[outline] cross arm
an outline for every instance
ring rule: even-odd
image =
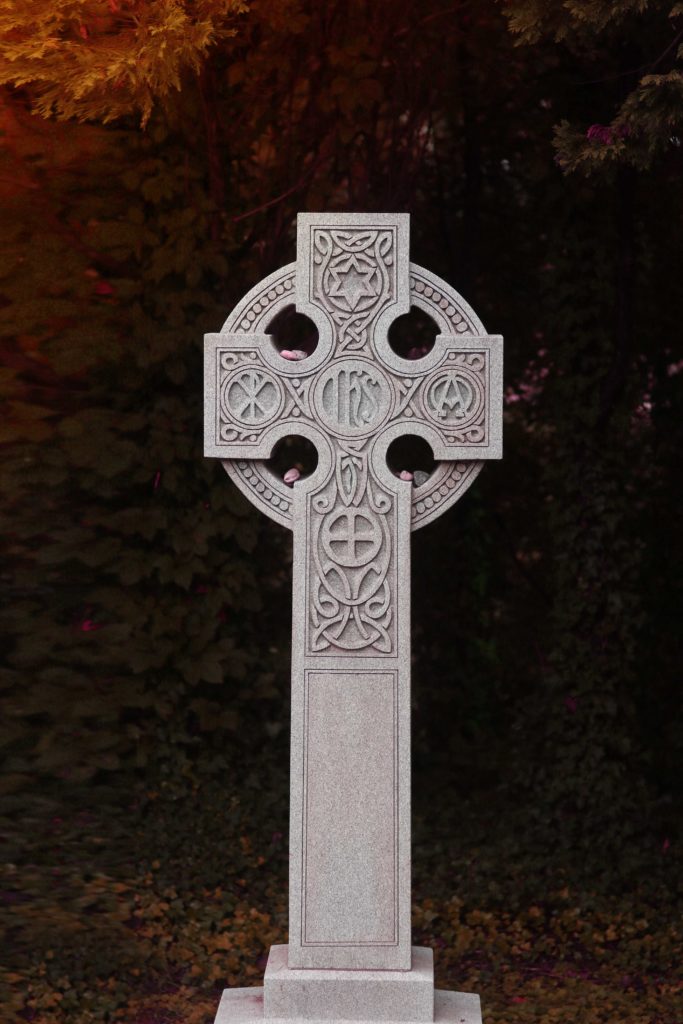
[[[441,334],[436,337],[433,351],[421,360],[409,361],[396,356],[387,346],[381,354],[382,362],[390,369],[395,400],[391,421],[382,434],[381,447],[384,451],[392,441],[405,434],[415,434],[424,438],[430,445],[436,460],[492,460],[502,458],[503,338],[498,335],[464,335],[454,336]]]
[[[279,439],[295,433],[308,436],[313,425],[310,413],[308,394],[314,363],[303,374],[301,364],[287,364],[275,350],[270,335],[223,333],[205,335],[204,382],[205,409],[204,426],[204,455],[224,459],[267,459]]]

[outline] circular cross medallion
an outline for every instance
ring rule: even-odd
[[[357,508],[343,508],[336,514],[326,519],[323,527],[322,546],[332,562],[345,567],[358,567],[366,565],[377,555],[383,539],[379,524]]]
[[[232,419],[247,426],[262,426],[276,417],[280,411],[283,399],[281,390],[275,379],[268,373],[259,368],[245,368],[237,371],[224,382],[222,393],[222,404],[225,410]]]
[[[376,429],[384,422],[390,410],[392,390],[383,372],[375,365],[363,359],[343,359],[332,363],[319,377],[315,390],[315,406],[320,419],[332,431],[347,437],[362,436]]]
[[[475,376],[460,369],[453,368],[439,373],[428,381],[423,392],[423,401],[426,412],[440,425],[460,426],[471,420],[478,411],[482,398],[480,385]]]

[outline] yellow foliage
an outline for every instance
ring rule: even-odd
[[[42,115],[82,120],[96,119],[105,123],[139,111],[144,125],[149,118],[155,100],[163,101],[180,88],[183,74],[198,74],[210,49],[222,39],[235,34],[240,16],[248,10],[247,0],[166,0],[162,3],[149,3],[144,0],[9,0],[0,7],[0,84],[29,88],[36,112]]]

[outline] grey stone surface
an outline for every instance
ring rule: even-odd
[[[471,485],[485,460],[502,457],[502,338],[488,335],[469,305],[447,283],[409,262],[409,217],[404,214],[301,214],[298,220],[297,261],[263,280],[237,305],[220,332],[205,339],[205,455],[220,458],[232,479],[259,509],[294,532],[293,591],[289,971],[342,971],[349,985],[354,972],[410,971],[410,533],[445,512]],[[387,328],[413,305],[430,315],[440,329],[433,350],[416,361],[402,358],[389,347]],[[316,350],[305,358],[281,357],[267,328],[282,308],[293,305],[315,322],[319,337]],[[315,473],[288,486],[265,464],[277,441],[293,433],[311,439],[319,455]],[[419,435],[430,444],[438,465],[428,479],[400,480],[388,469],[386,458],[390,442],[405,434]]]
[[[264,1019],[264,1001],[262,988],[237,988],[224,990],[214,1024],[256,1024]],[[480,1000],[476,994],[434,990],[434,1024],[482,1024]],[[276,1024],[280,1021],[292,1020],[290,1018],[268,1018],[270,1024]],[[323,1018],[310,1020],[307,1024],[323,1024]],[[325,1019],[325,1024],[330,1024],[329,1020]]]
[[[434,978],[432,949],[413,947],[411,971],[328,970],[290,969],[287,962],[287,945],[278,945],[271,948],[264,980],[264,1015],[268,1018],[395,1021],[432,1022],[434,1011]]]

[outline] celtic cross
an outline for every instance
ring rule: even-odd
[[[303,214],[298,217],[297,260],[263,280],[240,301],[219,333],[205,337],[205,455],[220,458],[233,481],[259,509],[294,532],[293,591],[290,871],[290,933],[285,966],[292,971],[323,969],[409,971],[414,967],[410,930],[410,533],[439,516],[469,488],[485,460],[501,458],[502,398],[502,338],[487,335],[472,309],[443,281],[409,261],[409,216],[405,214]],[[315,323],[319,340],[314,352],[299,362],[286,361],[279,353],[267,328],[282,309],[293,305]],[[395,354],[388,341],[389,324],[414,306],[431,316],[439,331],[432,351],[414,361]],[[409,433],[428,441],[437,466],[421,487],[397,478],[386,465],[390,442]],[[316,445],[317,469],[290,489],[267,465],[275,444],[287,435],[301,435]]]

